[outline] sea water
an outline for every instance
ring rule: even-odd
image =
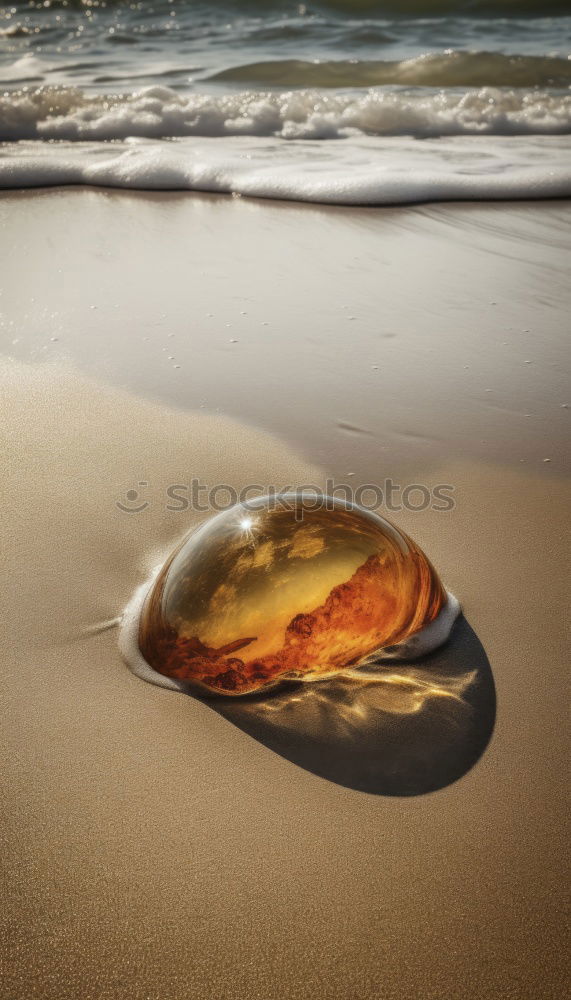
[[[74,183],[156,189],[187,189],[345,204],[379,204],[439,199],[571,196],[571,5],[562,2],[461,0],[332,0],[303,4],[282,0],[212,0],[208,3],[173,0],[127,2],[104,0],[36,0],[0,6],[0,187]]]

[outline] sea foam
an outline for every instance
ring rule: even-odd
[[[78,89],[44,87],[17,91],[0,98],[0,186],[4,188],[64,184],[80,184],[151,189],[182,189],[343,204],[384,204],[449,199],[487,199],[563,197],[571,195],[571,96],[563,94],[482,88],[463,94],[372,90],[351,94],[304,91],[182,95],[163,86],[149,87],[129,95],[87,95]]]
[[[23,88],[0,96],[0,140],[44,139],[87,140],[114,140],[132,137],[157,138],[194,136],[211,137],[236,136],[278,136],[284,139],[341,139],[357,133],[380,136],[411,135],[420,138],[459,135],[536,135],[571,133],[571,98],[570,94],[485,87],[461,93],[446,91],[401,91],[374,89],[350,94],[315,90],[229,92],[225,94],[196,93],[181,94],[165,86],[154,86],[129,94],[89,95],[78,89],[66,87]]]
[[[225,138],[188,138],[169,140],[134,139],[115,142],[6,143],[0,154],[0,187],[7,188],[70,184],[157,190],[190,190],[344,205],[376,205],[442,200],[550,198],[571,196],[571,139],[567,137],[455,137],[444,139],[378,138],[359,135],[337,142],[271,139],[248,136]]]

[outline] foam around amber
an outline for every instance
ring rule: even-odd
[[[254,692],[286,679],[314,679],[353,665],[380,648],[399,643],[434,621],[446,601],[446,594],[432,565],[413,541],[381,517],[356,506],[330,501],[315,509],[290,496],[288,506],[258,500],[255,507],[240,505],[213,518],[185,539],[163,566],[144,604],[139,624],[139,647],[146,661],[159,673],[216,693],[239,695]]]

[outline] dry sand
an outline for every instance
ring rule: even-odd
[[[566,633],[567,402],[563,368],[569,305],[567,205],[457,206],[358,211],[248,203],[222,198],[60,191],[3,196],[0,213],[10,256],[3,269],[2,437],[9,461],[2,508],[3,590],[3,936],[5,1000],[284,1000],[560,998],[564,993]],[[423,546],[463,605],[467,620],[446,653],[393,679],[364,705],[348,695],[244,707],[238,711],[152,687],[132,676],[118,657],[116,629],[103,627],[119,615],[134,588],[200,515],[165,510],[165,489],[172,483],[322,483],[329,474],[344,482],[452,484],[455,510],[393,513],[392,517]],[[454,688],[471,669],[480,670],[485,698],[452,703],[429,686]],[[125,514],[115,503],[140,482],[147,509]],[[380,748],[373,773],[359,781],[368,766],[373,734]],[[335,748],[342,746],[352,755],[345,771]],[[493,719],[493,682],[497,693],[497,722],[487,749]]]

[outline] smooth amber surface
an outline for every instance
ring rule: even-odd
[[[319,507],[291,494],[286,500],[266,499],[235,507],[213,518],[184,540],[162,568],[142,609],[138,643],[147,662],[161,674],[199,685],[208,691],[236,695],[255,691],[286,679],[310,679],[354,665],[378,648],[397,643],[434,620],[447,597],[432,565],[413,541],[376,514],[331,498],[321,498]]]

